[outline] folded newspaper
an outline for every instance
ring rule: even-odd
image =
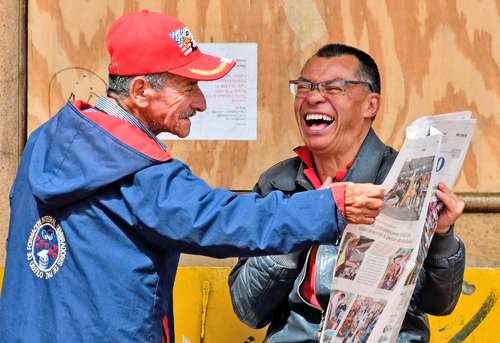
[[[454,184],[462,167],[475,125],[470,112],[459,112],[447,114],[423,117],[413,122],[406,130],[406,139],[383,185],[386,192],[383,209],[373,225],[347,225],[340,243],[340,250],[335,268],[330,298],[319,342],[396,342],[400,329],[415,286],[417,276],[425,258],[437,223],[438,213],[442,206],[433,193],[438,183],[443,181],[450,189]]]

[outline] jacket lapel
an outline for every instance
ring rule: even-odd
[[[384,156],[384,152],[386,148],[385,144],[377,137],[372,128],[371,127],[355,159],[344,180],[359,183],[373,183],[376,181],[379,170]]]

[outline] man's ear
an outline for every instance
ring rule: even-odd
[[[365,118],[369,118],[374,119],[379,109],[380,105],[380,94],[376,93],[370,93],[367,97],[365,101],[365,104],[363,113],[363,117]]]
[[[151,100],[151,92],[152,88],[148,82],[142,76],[138,76],[133,78],[130,84],[129,89],[129,98],[137,107],[142,108],[147,108]]]

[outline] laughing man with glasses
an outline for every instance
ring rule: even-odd
[[[289,81],[290,90],[294,98],[295,116],[304,145],[295,149],[296,157],[282,161],[262,174],[255,187],[258,193],[264,195],[279,189],[288,195],[320,187],[326,183],[340,181],[382,183],[398,154],[379,139],[372,128],[372,123],[380,107],[381,91],[379,71],[376,64],[370,56],[361,50],[341,44],[330,44],[323,47],[305,63],[298,79]],[[331,277],[338,253],[338,245],[321,244],[292,254],[240,259],[230,275],[231,294],[234,308],[240,319],[248,325],[258,328],[270,324],[265,342],[316,342],[331,292]],[[463,210],[463,202],[444,186],[440,185],[436,195],[445,205],[445,209],[441,212],[434,237],[419,277],[398,341],[427,342],[430,336],[426,313],[437,315],[449,314],[453,309],[460,294],[464,268],[464,246],[458,237],[454,235],[452,226]],[[359,329],[370,330],[359,322]]]

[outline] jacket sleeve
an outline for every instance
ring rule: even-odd
[[[340,235],[345,225],[344,219],[337,210],[330,190],[320,190],[300,193],[288,198],[283,193],[275,191],[264,197],[254,193],[239,196],[232,192],[222,189],[212,189],[203,181],[192,174],[187,166],[175,160],[147,168],[137,173],[127,182],[123,182],[120,190],[128,208],[132,214],[133,226],[153,242],[166,248],[176,249],[180,252],[205,255],[214,257],[245,256],[286,253],[316,242],[332,242]]]
[[[420,271],[416,286],[413,295],[413,301],[417,308],[423,312],[433,315],[446,315],[451,313],[455,307],[461,293],[465,264],[465,248],[463,242],[455,235],[452,228],[447,234],[435,234],[431,243],[427,257],[424,262],[423,268]]]
[[[234,311],[240,320],[244,323],[253,328],[260,328],[270,323],[274,318],[276,314],[281,312],[280,308],[285,303],[288,296],[300,271],[299,258],[302,251],[298,251],[293,253],[282,255],[255,257],[247,259],[240,259],[231,272],[228,279],[231,298]],[[262,175],[253,190],[261,195],[266,195],[273,191],[273,187],[266,180]]]
[[[289,254],[290,255],[254,257],[247,259],[240,259],[229,276],[229,287],[234,311],[240,320],[252,328],[259,328],[263,327],[273,320],[275,315],[286,300],[290,292],[299,273],[299,268],[295,262],[300,252]]]

